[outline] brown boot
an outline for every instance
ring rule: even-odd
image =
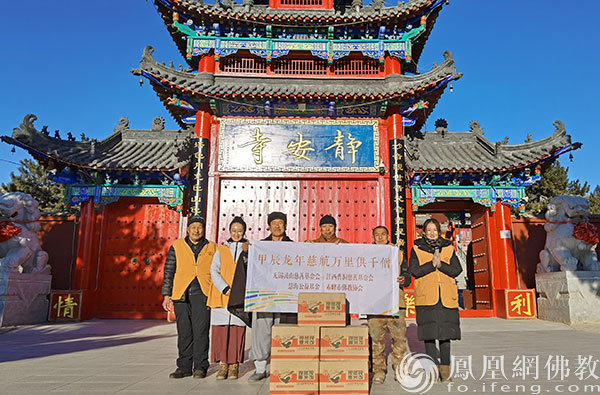
[[[234,364],[229,364],[228,369],[228,378],[231,379],[238,379],[239,367],[239,363],[232,363]]]
[[[373,383],[376,384],[382,384],[385,382],[386,376],[386,372],[384,371],[378,371],[374,373],[373,379]]]
[[[439,366],[440,374],[440,378],[442,382],[448,382],[452,381],[452,379],[450,375],[450,366],[448,365],[441,365]]]
[[[219,369],[217,373],[216,378],[218,380],[223,380],[227,378],[228,376],[228,364],[221,362],[219,366]]]

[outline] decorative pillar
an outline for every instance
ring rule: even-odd
[[[93,288],[92,283],[95,273],[92,266],[94,254],[93,247],[94,244],[96,216],[94,209],[94,201],[92,196],[88,201],[81,204],[80,222],[79,229],[78,240],[79,240],[73,284],[71,289],[77,289],[84,290]]]
[[[385,60],[385,75],[397,74],[401,74],[401,63],[399,58],[388,56]]]
[[[406,196],[405,192],[406,188],[405,157],[404,143],[402,129],[402,116],[394,110],[388,118],[388,131],[390,163],[390,194],[391,216],[391,229],[392,243],[396,244],[403,250],[405,258],[407,255],[406,213]]]
[[[214,74],[216,69],[215,64],[216,64],[215,59],[215,55],[210,53],[200,57],[198,68],[198,72],[200,73],[205,72]]]
[[[498,271],[501,288],[508,289],[517,289],[517,283],[516,263],[513,239],[512,224],[510,209],[498,199],[496,206],[496,211],[494,214],[496,221],[496,227],[493,231],[496,242],[495,246],[497,250],[498,263],[500,267]]]
[[[196,115],[196,119],[195,132],[196,138],[193,139],[193,145],[189,184],[190,188],[189,194],[190,198],[190,214],[199,215],[206,219],[206,207],[208,184],[209,156],[209,148],[211,124],[211,116],[209,112],[203,110],[199,110]]]

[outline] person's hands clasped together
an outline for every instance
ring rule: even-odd
[[[436,249],[433,256],[433,260],[432,261],[435,268],[438,269],[441,267],[441,262],[440,251],[437,249]]]

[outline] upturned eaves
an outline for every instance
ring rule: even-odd
[[[47,136],[36,129],[33,124],[37,117],[31,113],[24,118],[19,128],[15,128],[11,137],[2,135],[3,142],[21,147],[27,150],[35,157],[44,157],[68,165],[94,170],[174,171],[186,165],[190,159],[183,155],[190,138],[193,132],[189,130],[164,130],[160,127],[164,121],[160,117],[155,118],[153,129],[146,130],[140,129],[129,129],[127,119],[123,118],[110,136],[100,141],[71,141]]]
[[[471,130],[467,132],[449,132],[443,128],[433,132],[424,132],[412,138],[408,138],[406,144],[406,163],[408,168],[418,173],[487,172],[505,172],[529,166],[549,158],[560,149],[571,145],[571,136],[566,134],[564,124],[560,121],[554,121],[555,132],[548,137],[535,141],[530,141],[520,144],[508,145],[507,139],[501,142],[492,142],[483,136],[483,131],[477,121],[472,121]]]
[[[147,73],[162,84],[186,94],[193,94],[203,96],[226,97],[251,96],[264,97],[285,96],[292,97],[296,96],[311,97],[367,98],[371,99],[408,98],[418,96],[439,83],[447,83],[460,78],[463,74],[457,72],[452,55],[450,51],[444,51],[444,62],[434,67],[429,72],[413,76],[397,74],[378,79],[364,78],[347,79],[343,78],[297,78],[281,77],[231,76],[216,75],[209,73],[195,73],[178,70],[158,62],[152,57],[153,47],[146,47],[139,68],[131,70],[133,74],[140,75]]]

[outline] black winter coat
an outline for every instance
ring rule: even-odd
[[[436,305],[430,306],[415,306],[416,311],[417,333],[419,340],[460,340],[461,336],[459,313],[457,308],[452,309],[442,306],[441,297]],[[424,239],[416,239],[415,246],[411,251],[409,263],[409,269],[412,275],[417,279],[426,275],[433,271],[426,269],[433,264],[428,262],[421,266],[414,249],[418,248],[434,254],[434,250],[426,243]],[[454,278],[462,272],[462,268],[455,253],[451,257],[450,265],[444,269],[444,273]],[[442,247],[453,244],[448,240],[442,239]]]

